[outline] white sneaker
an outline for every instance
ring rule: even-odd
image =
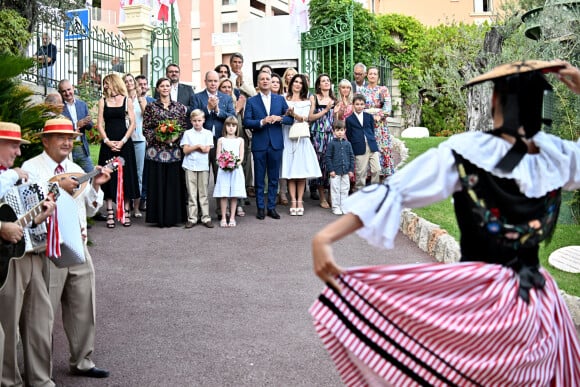
[[[334,210],[331,212],[335,215],[343,215],[343,212],[339,209],[335,210]]]

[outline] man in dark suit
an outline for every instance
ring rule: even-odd
[[[353,114],[347,117],[346,122],[346,134],[351,143],[355,157],[355,173],[356,177],[355,190],[361,190],[366,185],[367,169],[370,165],[371,177],[371,183],[379,183],[380,164],[379,161],[379,151],[374,132],[374,119],[371,114],[364,112],[365,104],[365,97],[357,93],[353,99]]]
[[[253,132],[252,143],[252,151],[254,163],[254,171],[256,192],[257,218],[261,220],[265,218],[264,188],[266,171],[268,175],[268,191],[267,214],[270,218],[279,219],[280,217],[275,208],[280,167],[284,145],[283,137],[282,124],[289,125],[293,124],[293,119],[286,115],[288,106],[283,96],[271,93],[271,74],[262,71],[258,76],[259,94],[247,100],[243,122],[245,127]]]
[[[176,64],[169,64],[166,68],[166,77],[170,80],[171,86],[170,97],[171,95],[171,100],[176,101],[181,103],[187,107],[187,118],[189,115],[193,109],[194,96],[194,92],[192,87],[179,82],[180,78],[180,67]],[[159,98],[158,92],[156,91],[154,96],[155,100]],[[192,128],[189,118],[188,121],[188,128]]]
[[[226,118],[230,116],[236,116],[232,97],[226,94],[218,91],[219,81],[219,74],[212,70],[205,73],[205,81],[206,89],[194,95],[193,109],[199,109],[203,111],[205,115],[205,120],[203,127],[212,132],[214,139],[214,147],[210,150],[209,157],[214,175],[214,182],[217,175],[216,153],[217,141],[222,135],[223,124]]]
[[[83,101],[75,97],[74,87],[68,79],[62,79],[58,85],[58,91],[63,99],[64,105],[63,115],[72,121],[76,132],[84,133],[80,136],[81,144],[75,145],[72,152],[73,161],[80,166],[87,173],[92,172],[94,168],[90,155],[90,149],[86,134],[86,131],[93,127],[93,122],[87,104]]]
[[[366,66],[362,63],[357,63],[353,69],[354,80],[351,82],[353,95],[361,92],[361,89],[367,86],[366,78],[367,70]]]

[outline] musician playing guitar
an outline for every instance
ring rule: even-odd
[[[78,219],[84,244],[85,263],[59,269],[52,261],[46,260],[49,274],[49,294],[53,309],[57,311],[59,304],[62,304],[62,319],[70,350],[69,367],[71,374],[88,377],[103,378],[109,375],[108,371],[97,368],[89,356],[94,352],[95,329],[95,292],[94,269],[91,257],[86,246],[86,218],[94,215],[103,202],[103,193],[99,186],[110,179],[110,170],[97,166],[100,172],[94,176],[91,183],[81,188],[82,192],[78,193],[79,182],[72,175],[76,173],[84,173],[83,169],[68,158],[73,148],[73,141],[83,134],[74,131],[72,122],[67,119],[49,119],[40,134],[44,150],[43,153],[25,162],[22,168],[29,173],[31,181],[48,181],[56,175],[55,181],[61,186],[61,196],[66,195],[63,191],[68,192],[74,199],[78,213]],[[61,240],[67,238],[61,230]]]
[[[0,290],[0,333],[3,329],[5,334],[4,343],[0,334],[0,385],[23,385],[21,374],[18,368],[17,357],[17,347],[19,332],[22,339],[24,362],[26,368],[25,385],[55,386],[50,377],[51,332],[53,321],[53,315],[48,292],[42,273],[44,263],[46,258],[37,254],[27,254],[21,258],[9,260],[8,276]],[[26,181],[29,175],[19,168],[7,169],[12,167],[16,158],[20,155],[20,144],[30,143],[22,139],[20,126],[12,123],[0,122],[0,192],[0,198],[19,180]],[[23,236],[22,226],[12,222],[2,222],[0,226],[0,237],[7,243],[17,243]],[[44,202],[42,212],[34,218],[32,226],[40,224],[54,211],[55,202],[48,196]]]

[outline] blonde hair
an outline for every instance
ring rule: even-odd
[[[128,96],[128,93],[125,84],[123,80],[119,75],[115,74],[109,74],[104,77],[103,81],[103,85],[108,83],[108,87],[103,89],[103,95],[106,97],[110,97],[121,94],[121,95]]]
[[[288,92],[289,84],[289,83],[294,75],[298,74],[298,72],[295,68],[291,67],[289,68],[287,68],[283,74],[282,79],[283,85],[282,83],[282,88],[283,92]],[[287,76],[289,72],[294,72],[294,74],[291,78],[290,76],[290,80],[287,80]]]
[[[240,137],[241,133],[241,128],[237,118],[234,116],[228,116],[225,120],[223,125],[222,132],[222,137],[225,137],[227,134],[227,125],[230,124],[235,124],[237,128],[236,135],[238,137]]]
[[[222,78],[219,83],[218,90],[220,90],[223,84],[223,83],[228,82],[230,83],[232,87],[232,91],[230,95],[233,101],[235,107],[235,105],[237,101],[237,99],[234,92],[234,86],[232,81],[228,78]]]
[[[196,117],[200,116],[205,119],[205,115],[203,111],[200,109],[194,109],[190,114],[190,120]]]
[[[347,97],[349,103],[352,103],[353,101],[353,94],[352,85],[350,81],[346,79],[343,79],[339,82],[338,87],[338,94],[337,98],[341,101],[342,100],[341,87],[342,86],[347,86],[350,88],[350,92],[348,96]]]

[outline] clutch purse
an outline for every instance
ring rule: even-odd
[[[307,122],[294,122],[291,127],[289,133],[289,138],[292,140],[296,140],[302,137],[310,137],[310,130],[309,126]]]

